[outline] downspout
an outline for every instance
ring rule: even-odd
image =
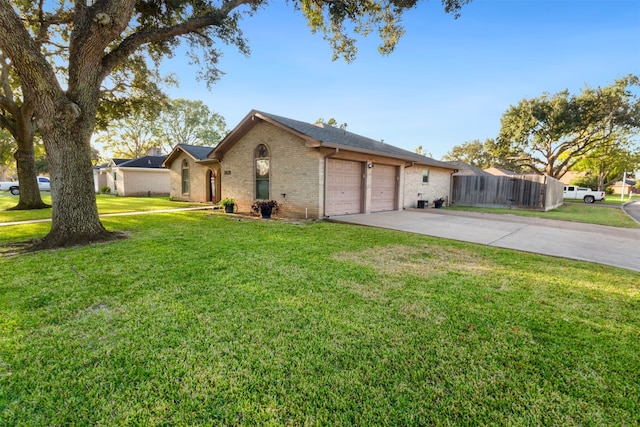
[[[447,205],[451,207],[453,200],[454,180],[454,175],[459,171],[458,169],[454,169],[450,174],[449,197],[448,195]]]
[[[335,147],[335,151],[324,156],[324,185],[323,208],[323,217],[327,218],[326,211],[327,188],[328,184],[328,159],[338,154],[338,153],[340,149]]]

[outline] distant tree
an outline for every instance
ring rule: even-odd
[[[9,132],[1,128],[0,129],[0,180],[6,180],[6,172],[10,170],[13,159],[12,153],[14,152],[15,148],[15,141]]]
[[[327,121],[326,122],[323,118],[319,118],[316,122],[317,123],[327,124],[328,125],[339,128],[339,129],[346,130],[348,125],[346,124],[348,123],[343,123],[339,125],[336,119],[332,117]]]
[[[101,88],[106,81],[129,62],[146,63],[147,59],[159,63],[163,57],[171,56],[182,39],[190,45],[193,60],[203,65],[200,76],[211,84],[222,75],[217,66],[220,55],[219,43],[233,44],[246,54],[249,50],[240,28],[241,17],[256,13],[259,8],[268,4],[268,0],[188,0],[154,1],[110,0],[63,2],[0,0],[0,49],[12,62],[24,93],[37,117],[36,124],[45,144],[51,173],[53,210],[51,229],[39,247],[57,247],[111,239],[114,235],[106,231],[99,219],[95,199],[91,162],[91,138],[96,124]],[[334,58],[341,57],[348,61],[354,60],[357,51],[353,34],[366,34],[376,30],[381,39],[380,51],[386,54],[391,52],[404,32],[400,22],[404,12],[415,7],[420,0],[294,0],[289,3],[300,10],[313,32],[320,31],[333,47]],[[469,0],[442,0],[446,12],[456,15]],[[48,52],[57,49],[63,53],[53,60],[43,49],[43,40],[51,41]]]
[[[165,152],[169,152],[173,146],[180,144],[214,146],[225,136],[228,131],[224,118],[219,114],[211,111],[202,101],[197,100],[173,99],[160,114],[154,127],[154,133],[159,144],[164,148]]]
[[[115,158],[125,158],[132,159],[140,157],[146,154],[150,148],[157,146],[160,143],[156,135],[156,123],[160,114],[155,110],[150,111],[144,110],[135,110],[128,116],[112,121],[108,127],[96,137],[96,142],[101,143]]]
[[[424,149],[422,145],[419,145],[415,150],[416,153],[426,157],[433,157],[432,154]]]
[[[460,161],[481,169],[489,168],[497,164],[499,162],[493,156],[492,151],[495,141],[492,139],[487,139],[484,143],[476,139],[454,147],[447,153],[443,156],[443,160],[448,161]]]
[[[622,180],[625,172],[632,171],[640,168],[640,148],[636,141],[631,141],[623,136],[613,135],[609,140],[603,141],[583,156],[575,165],[573,170],[586,173],[588,178],[577,178],[583,180],[580,182],[576,182],[576,185],[587,186],[591,188],[596,188],[601,191],[618,181]],[[590,185],[584,185],[588,179]]]
[[[17,206],[10,208],[16,210],[41,209],[50,207],[42,201],[37,182],[36,160],[34,149],[34,140],[36,133],[36,127],[33,121],[34,109],[32,100],[24,96],[20,86],[20,78],[16,73],[12,62],[6,53],[0,49],[0,128],[9,132],[15,142],[13,156],[20,185],[20,193]]]
[[[572,95],[566,90],[553,95],[545,94],[539,98],[521,100],[517,105],[511,107],[502,115],[500,135],[494,152],[532,170],[559,179],[575,166],[580,160],[601,145],[607,144],[614,135],[630,138],[640,130],[640,102],[637,95],[632,94],[631,87],[640,85],[640,80],[637,76],[629,75],[604,88],[585,88],[577,95]]]
[[[143,108],[132,111],[130,115],[111,122],[104,131],[99,134],[96,140],[115,157],[126,158],[137,158],[145,155],[153,148],[160,148],[164,153],[168,153],[176,144],[215,146],[224,136],[228,132],[224,118],[217,113],[213,113],[203,102],[179,99],[165,101],[162,105],[154,104],[153,108]]]

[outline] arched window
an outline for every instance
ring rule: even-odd
[[[265,144],[259,144],[256,148],[254,152],[255,167],[256,199],[269,199],[269,178],[270,172],[269,151]]]
[[[181,177],[182,175],[182,194],[189,194],[189,165],[186,159],[182,161]]]

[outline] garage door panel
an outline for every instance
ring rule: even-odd
[[[329,159],[328,166],[326,215],[338,215],[358,213],[362,213],[362,163],[360,162],[332,159]]]
[[[393,166],[375,164],[372,170],[371,179],[371,212],[376,212],[396,210],[397,188],[397,167]]]

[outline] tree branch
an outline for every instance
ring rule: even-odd
[[[230,0],[224,2],[220,8],[205,15],[191,18],[179,24],[168,27],[158,28],[154,30],[137,32],[124,39],[119,45],[103,58],[102,62],[103,68],[103,75],[107,75],[117,66],[122,63],[141,46],[145,44],[164,41],[175,37],[193,33],[203,28],[222,25],[232,11],[243,5],[250,5],[257,6],[262,0]]]
[[[0,26],[5,32],[0,39],[0,49],[11,59],[17,73],[20,77],[25,95],[28,91],[35,97],[47,97],[51,99],[57,98],[62,92],[52,67],[41,52],[39,46],[32,38],[7,0],[0,0]],[[51,93],[52,89],[55,93]]]

